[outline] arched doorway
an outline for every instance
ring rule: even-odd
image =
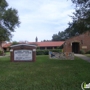
[[[72,52],[77,53],[79,53],[80,49],[80,47],[79,42],[73,42],[72,45]]]

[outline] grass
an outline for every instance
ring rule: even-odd
[[[84,54],[89,57],[90,57],[90,54]]]
[[[86,83],[90,83],[90,63],[86,62],[87,61],[82,60],[79,58],[75,57],[75,60],[61,60],[49,59],[48,56],[43,55],[41,56],[37,56],[36,59],[37,59],[36,62],[10,62],[10,58],[8,57],[0,58],[0,90],[82,90],[81,87],[81,83],[85,81]]]
[[[10,55],[10,52],[5,52],[6,55]]]

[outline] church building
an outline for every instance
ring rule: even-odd
[[[85,52],[90,51],[90,32],[86,32],[80,35],[76,36],[75,36],[66,40],[63,46],[63,50],[64,52],[68,52],[81,53],[79,52],[83,50]]]

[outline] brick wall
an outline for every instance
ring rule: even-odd
[[[79,45],[79,51],[82,50],[86,51],[84,52],[90,51],[90,32],[85,32],[87,33],[84,33],[78,36],[76,36],[66,40],[64,46],[63,51],[66,52],[72,52],[72,47],[73,43],[78,43]],[[76,48],[77,48],[77,47],[76,46]]]

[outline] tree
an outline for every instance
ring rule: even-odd
[[[63,31],[60,32],[59,30],[58,34],[54,34],[52,37],[52,41],[63,41],[74,36],[79,35],[79,33],[75,30],[74,30],[69,27],[67,28]]]
[[[7,4],[6,0],[0,0],[0,47],[2,43],[2,41],[9,41],[10,40],[12,36],[11,32],[15,32],[14,31],[17,26],[19,26],[20,23],[18,15],[18,11],[17,10],[12,8],[8,8],[8,2]]]
[[[73,21],[69,23],[69,27],[67,28],[62,32],[58,32],[58,34],[54,34],[52,37],[52,40],[55,41],[63,40],[73,37],[71,36],[75,36],[83,33],[87,31],[90,31],[90,0],[70,0],[76,5],[75,9],[75,13],[74,11],[73,16],[71,16],[72,20]]]
[[[20,44],[16,41],[14,41],[13,40],[12,45],[15,45]]]
[[[59,38],[57,34],[53,34],[52,39],[52,41],[59,41]]]
[[[76,9],[74,10],[76,10],[74,14],[73,12],[73,17],[72,15],[73,22],[69,23],[69,28],[74,31],[80,33],[80,34],[87,31],[90,31],[90,0],[70,0],[76,5]]]
[[[58,32],[58,34],[54,34],[52,37],[52,41],[64,41],[67,37],[68,39],[67,34],[65,31],[60,31],[62,32]]]
[[[36,39],[36,42],[38,42],[38,38],[36,37],[35,41]]]

